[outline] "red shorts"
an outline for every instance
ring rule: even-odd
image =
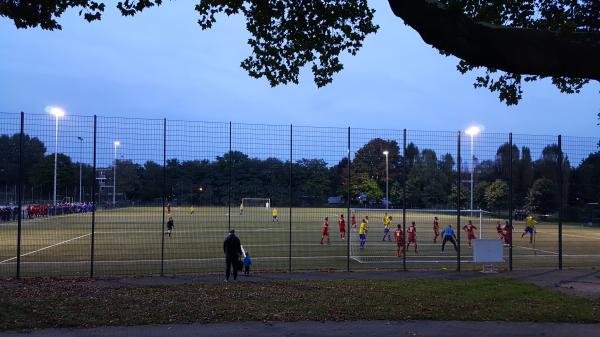
[[[440,231],[438,230],[434,230],[435,237],[436,236],[440,236]]]
[[[398,241],[396,242],[398,247],[403,247],[404,245],[404,241]]]
[[[409,238],[409,243],[416,243],[416,237],[412,236],[410,237]]]
[[[328,231],[323,231],[322,234],[324,236],[329,236],[329,235]]]
[[[339,227],[339,231],[341,232],[345,232],[345,227]]]
[[[476,239],[475,235],[473,234],[468,234],[468,240],[471,240]]]

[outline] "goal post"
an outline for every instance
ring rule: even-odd
[[[270,198],[242,198],[241,203],[241,207],[244,208],[262,208],[269,209],[271,206]]]
[[[433,224],[434,218],[437,216],[441,232],[450,224],[456,232],[463,231],[463,227],[470,219],[477,228],[477,239],[497,239],[496,222],[501,220],[503,225],[505,219],[496,214],[481,210],[460,210],[461,223],[457,225],[457,210],[431,209],[406,209],[406,231],[414,220],[417,231],[417,242],[419,246],[419,254],[413,254],[414,249],[411,245],[407,262],[430,262],[451,261],[450,253],[441,255],[440,251],[442,238],[438,237],[434,244]],[[402,263],[402,258],[397,258],[397,247],[394,237],[394,233],[398,225],[402,225],[403,213],[402,209],[380,209],[354,208],[350,210],[356,216],[357,228],[352,228],[349,236],[350,258],[360,263]],[[367,241],[364,247],[360,247],[359,231],[361,222],[368,217],[368,226]],[[391,243],[384,235],[383,217],[387,214],[392,217],[390,232],[391,236]],[[404,233],[405,242],[408,242],[407,233]],[[466,239],[461,241],[461,246],[466,243]],[[464,231],[462,235],[466,238]]]

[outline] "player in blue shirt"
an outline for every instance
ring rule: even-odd
[[[443,238],[443,240],[441,250],[443,253],[445,246],[446,242],[450,241],[454,246],[455,251],[457,251],[456,235],[451,225],[449,224],[444,230],[442,234]]]

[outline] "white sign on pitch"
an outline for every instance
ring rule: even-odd
[[[504,262],[503,255],[503,240],[483,240],[479,239],[473,241],[473,254],[475,263],[500,263]]]

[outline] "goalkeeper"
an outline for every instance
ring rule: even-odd
[[[444,230],[442,234],[443,234],[443,239],[442,244],[441,251],[444,252],[445,244],[449,241],[453,244],[455,251],[458,251],[456,240],[456,236],[454,230],[450,224]]]

